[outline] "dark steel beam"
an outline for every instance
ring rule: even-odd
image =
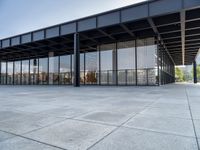
[[[98,29],[99,32],[113,40],[117,40],[115,38],[101,29]]]
[[[126,25],[122,24],[119,25],[131,36],[135,38],[136,37],[134,33],[130,31],[130,30]]]
[[[161,42],[164,46],[164,47],[166,50],[170,58],[174,64],[175,66],[175,63],[168,50],[167,47],[166,47],[164,42],[155,24],[152,18],[147,18],[148,21],[154,32],[158,37],[158,40],[162,41]]]
[[[96,44],[100,43],[99,42],[93,38],[91,38],[86,35],[82,33],[81,32],[80,36],[88,40],[90,40]]]

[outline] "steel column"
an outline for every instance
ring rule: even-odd
[[[197,68],[196,61],[194,61],[193,64],[193,70],[194,82],[196,85],[197,81]]]
[[[79,35],[80,34],[76,33],[74,35],[74,87],[79,87],[80,85],[80,46]]]

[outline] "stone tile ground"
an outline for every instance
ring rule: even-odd
[[[200,134],[200,85],[184,84],[172,84],[170,85],[155,87],[110,87],[104,86],[100,87],[94,86],[88,86],[77,88],[70,86],[0,86],[0,150],[87,150],[178,150],[199,150]]]

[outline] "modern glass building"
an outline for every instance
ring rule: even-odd
[[[0,40],[0,84],[5,85],[72,85],[76,86],[83,85],[152,85],[160,85],[175,82],[175,65],[185,65],[195,63],[195,58],[198,52],[200,44],[200,0],[153,0],[141,3],[80,19],[58,25]]]

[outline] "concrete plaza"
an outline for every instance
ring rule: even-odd
[[[199,150],[198,139],[200,143],[200,85],[186,84],[172,84],[158,87],[129,87],[87,86],[76,88],[69,86],[0,86],[0,150],[83,150],[87,149],[92,150]]]

